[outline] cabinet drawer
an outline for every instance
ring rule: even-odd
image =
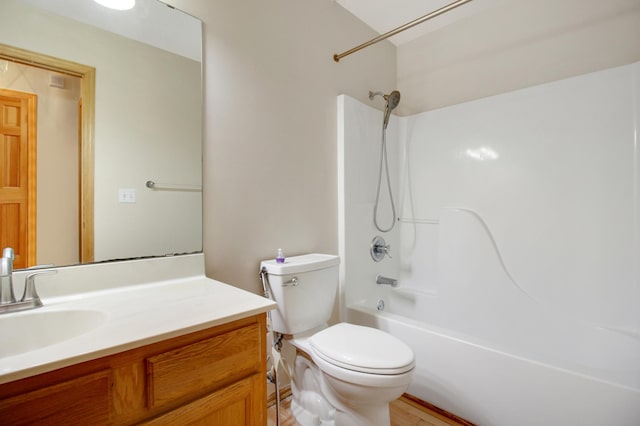
[[[263,375],[255,374],[200,398],[143,424],[147,426],[171,426],[180,424],[185,425],[214,425],[235,426],[260,425],[264,424],[264,409],[260,402],[261,396],[261,384],[264,380]]]
[[[13,425],[49,424],[74,425],[105,424],[109,422],[111,407],[111,372],[107,370],[73,379],[0,401],[0,424]]]
[[[261,365],[260,332],[258,324],[253,324],[166,352],[146,358],[145,363],[147,382],[147,407],[152,408],[178,401],[182,402],[205,394],[259,371]]]

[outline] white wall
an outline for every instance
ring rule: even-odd
[[[255,273],[259,259],[272,257],[279,246],[289,255],[312,251],[336,253],[338,237],[336,214],[335,95],[345,93],[368,104],[367,91],[401,89],[402,99],[398,112],[408,114],[478,98],[640,59],[638,51],[638,0],[588,1],[553,2],[505,1],[503,11],[490,10],[398,48],[397,77],[394,47],[385,42],[371,47],[334,64],[330,59],[333,53],[341,52],[370,38],[374,33],[335,3],[323,1],[295,2],[291,1],[251,2],[170,0],[171,4],[202,19],[205,24],[206,111],[205,138],[204,246],[209,275],[258,292]]]
[[[105,46],[97,66],[96,87],[95,254],[96,260],[200,251],[202,244],[202,196],[201,192],[148,190],[145,186],[146,181],[199,186],[202,178],[201,157],[202,148],[201,127],[201,63],[122,38],[121,43]],[[119,188],[134,188],[138,199],[135,204],[120,204],[117,197]]]
[[[336,96],[344,92],[365,101],[369,90],[392,90],[395,85],[395,48],[388,43],[380,44],[337,64],[332,59],[333,54],[373,37],[375,33],[334,2],[323,0],[301,1],[291,0],[255,1],[215,0],[172,0],[171,4],[203,20],[205,27],[204,247],[207,275],[256,292],[261,291],[257,275],[260,260],[274,257],[279,246],[289,255],[313,252],[337,253],[337,197]]]
[[[398,110],[402,116],[442,107],[556,80],[634,62],[640,59],[640,0],[504,0],[494,7],[423,36],[398,48],[398,85],[403,100]]]

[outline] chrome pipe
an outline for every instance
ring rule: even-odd
[[[469,2],[473,0],[458,0],[452,3],[425,15],[415,20],[394,29],[351,49],[339,54],[334,54],[333,58],[335,62],[339,62],[340,59],[365,48],[371,45],[386,39],[415,26],[435,17],[445,13]]]

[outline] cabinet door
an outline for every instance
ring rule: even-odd
[[[235,383],[145,423],[147,425],[197,425],[244,426],[253,425],[258,426],[266,424],[265,410],[266,398],[262,391],[261,380],[265,379],[259,374],[255,374]]]
[[[0,424],[13,425],[49,424],[58,425],[91,425],[106,424],[110,421],[111,403],[111,385],[112,381],[110,371],[106,370],[56,384],[0,401]]]

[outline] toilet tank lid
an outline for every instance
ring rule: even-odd
[[[274,259],[270,260],[261,261],[261,268],[266,268],[267,272],[272,275],[285,275],[324,269],[340,264],[340,260],[339,256],[324,254],[315,253],[296,256],[286,258],[284,263],[277,263]]]

